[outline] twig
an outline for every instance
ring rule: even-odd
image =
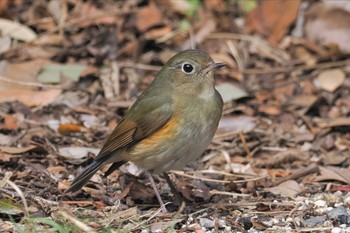
[[[176,171],[172,171],[172,173],[177,175],[193,179],[196,179],[208,182],[223,183],[223,184],[230,183],[242,183],[252,181],[254,181],[266,178],[268,176],[262,176],[248,179],[236,181],[218,180],[214,179],[198,177],[193,175],[189,175],[182,172]]]
[[[250,197],[251,195],[252,194],[247,194],[239,193],[229,192],[214,190],[210,190],[209,193],[213,195],[220,195],[233,196],[237,197],[235,196],[244,197]]]
[[[81,17],[70,21],[65,23],[64,26],[60,25],[57,26],[47,32],[48,34],[50,33],[54,33],[60,30],[66,29],[70,27],[77,26],[82,23],[84,23],[95,20],[99,18],[103,18],[109,16],[114,16],[123,15],[131,13],[135,13],[137,10],[138,9],[134,9],[130,10],[130,9],[125,10],[116,9],[109,11],[98,14],[92,15],[90,15],[86,17]]]
[[[24,197],[37,203],[41,205],[44,203],[45,205],[50,206],[58,206],[59,204],[58,202],[47,200],[38,196],[33,195],[31,194],[26,193],[25,192]],[[16,192],[11,191],[4,188],[0,188],[0,191],[9,195],[13,197],[19,197],[20,199],[20,195]]]
[[[299,65],[295,66],[277,67],[270,69],[247,69],[243,71],[244,74],[249,75],[268,74],[283,73],[287,73],[293,71],[311,70],[316,69],[324,69],[338,67],[346,66],[350,65],[350,60],[345,60],[341,61],[337,61],[331,62],[320,63],[313,65]]]
[[[162,207],[158,208],[160,209],[156,209],[158,210],[156,211],[147,219],[141,222],[135,226],[127,230],[134,230],[138,228],[148,222],[154,218],[161,212],[162,212]],[[164,206],[168,205],[170,203],[165,203]]]
[[[63,86],[58,84],[58,85],[43,84],[35,82],[28,82],[16,80],[13,80],[9,78],[2,76],[0,76],[0,81],[8,82],[9,83],[19,85],[32,87],[49,88],[61,89],[64,88]]]
[[[295,203],[293,202],[240,202],[236,203],[220,203],[208,204],[205,206],[214,206],[235,207],[245,207],[261,205],[261,204],[267,206],[273,206],[290,207],[294,207],[295,205]]]
[[[161,68],[161,66],[157,66],[144,64],[139,63],[123,62],[121,63],[119,63],[119,67],[122,68],[131,68],[144,70],[155,71],[159,71]]]
[[[28,205],[25,197],[23,193],[19,187],[13,182],[9,180],[7,180],[6,183],[12,187],[15,191],[16,191],[18,198],[19,196],[22,201],[24,207],[23,209],[24,215],[28,218],[29,218],[29,214]]]
[[[301,169],[288,176],[281,179],[271,184],[271,186],[275,186],[280,184],[288,180],[295,180],[301,177],[303,177],[309,174],[316,173],[319,171],[319,168],[317,164],[312,164],[312,165],[306,168]]]
[[[244,214],[255,214],[268,215],[272,215],[283,214],[287,214],[290,212],[288,211],[255,211],[251,212],[247,212]]]
[[[84,232],[87,232],[92,233],[97,231],[92,230],[94,229],[92,228],[79,220],[73,216],[63,211],[59,211],[58,213],[63,216],[63,217],[71,222],[80,229]]]
[[[314,228],[299,228],[299,230],[297,231],[302,232],[327,232],[333,229],[333,227],[318,227]]]
[[[250,174],[234,173],[234,174],[222,171],[210,170],[201,170],[193,172],[188,172],[186,173],[195,174],[216,174],[228,176],[233,177],[247,178],[256,177],[256,175]]]

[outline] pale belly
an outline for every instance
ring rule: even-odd
[[[135,159],[130,160],[140,167],[155,173],[159,173],[164,171],[180,169],[197,159],[201,156],[211,141],[213,136],[211,132],[204,132],[203,128],[195,128],[191,127],[185,130],[184,130],[178,134],[173,138],[158,143],[148,148],[142,147],[137,147],[129,152],[129,158],[131,157]]]

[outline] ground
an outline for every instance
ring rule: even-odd
[[[289,232],[350,232],[350,150],[350,95],[349,25],[345,23],[350,16],[345,3],[340,1],[230,1],[216,0],[208,1],[172,0],[160,1],[7,1],[3,0],[0,5],[1,54],[0,79],[0,232],[7,232]],[[161,174],[154,177],[169,213],[162,213],[147,177],[132,164],[127,164],[107,177],[102,176],[109,166],[103,167],[81,191],[71,194],[65,193],[74,178],[82,172],[93,160],[109,135],[141,92],[150,84],[166,61],[176,53],[189,48],[204,49],[216,62],[225,62],[227,66],[216,72],[216,86],[225,102],[220,124],[212,142],[201,158],[180,171],[170,171],[169,175],[185,201],[180,205]]]

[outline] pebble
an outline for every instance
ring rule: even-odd
[[[314,202],[315,206],[320,207],[326,207],[327,205],[326,201],[322,200],[318,200]]]
[[[206,218],[200,218],[199,220],[201,227],[208,228],[214,228],[214,221]]]
[[[331,233],[342,233],[342,229],[338,227],[334,227],[331,231]]]
[[[316,217],[311,217],[308,219],[304,220],[304,224],[308,227],[314,227],[318,224],[323,223],[326,219],[326,217],[324,216],[314,216]]]

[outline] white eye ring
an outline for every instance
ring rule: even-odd
[[[188,63],[184,63],[182,66],[182,71],[187,74],[189,74],[193,73],[195,69],[194,69],[193,65],[192,65]]]

